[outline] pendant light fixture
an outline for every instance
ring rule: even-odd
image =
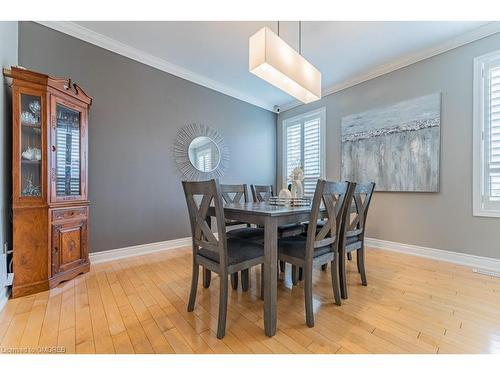
[[[264,27],[251,36],[249,40],[249,71],[264,80],[277,87],[304,103],[309,103],[321,99],[321,73],[301,55],[301,23],[299,20],[299,50],[298,52],[285,42],[279,35],[279,20],[278,22],[278,34],[275,34],[269,27]]]

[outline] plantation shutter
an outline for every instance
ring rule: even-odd
[[[315,188],[318,180],[321,176],[321,168],[320,153],[321,149],[320,144],[320,118],[315,118],[304,122],[304,155],[303,159],[304,181],[304,194],[308,196],[314,195]]]
[[[284,172],[286,173],[283,177],[285,187],[291,182],[289,177],[295,167],[302,167],[304,174],[304,194],[307,196],[313,196],[318,178],[324,177],[324,162],[322,159],[322,129],[324,126],[324,110],[311,112],[290,120],[285,120],[284,125],[285,138],[284,157]]]
[[[485,150],[487,153],[487,183],[489,200],[494,201],[500,201],[500,65],[489,69],[487,73],[487,85],[485,85],[488,92],[487,101],[485,117],[487,120],[486,139]]]

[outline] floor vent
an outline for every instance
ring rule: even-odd
[[[498,272],[482,269],[473,268],[472,270],[475,274],[476,273],[484,275],[491,276],[496,278],[500,278],[500,272]]]

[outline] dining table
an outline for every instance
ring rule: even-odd
[[[276,335],[277,323],[277,288],[278,244],[278,226],[305,222],[309,221],[311,210],[311,206],[296,206],[296,207],[272,205],[266,202],[258,202],[256,203],[230,203],[224,205],[224,215],[225,219],[232,220],[249,224],[254,224],[264,228],[264,322],[265,334],[270,337]],[[211,217],[215,217],[215,207],[210,207],[207,214]]]

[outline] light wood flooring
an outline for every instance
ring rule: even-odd
[[[35,352],[52,348],[69,353],[496,353],[500,352],[500,279],[475,274],[465,267],[386,251],[367,249],[368,287],[360,286],[355,260],[348,263],[349,298],[340,307],[333,304],[329,272],[316,271],[314,277],[315,328],[308,328],[305,323],[302,286],[291,287],[289,266],[279,282],[278,301],[278,330],[274,338],[265,337],[263,329],[263,303],[259,298],[259,267],[251,272],[251,289],[247,292],[230,290],[226,336],[223,340],[216,339],[218,280],[215,276],[209,289],[199,288],[195,311],[189,314],[186,309],[191,275],[191,249],[184,248],[94,265],[90,272],[47,292],[8,301],[0,316],[0,349],[6,350],[31,348]]]

